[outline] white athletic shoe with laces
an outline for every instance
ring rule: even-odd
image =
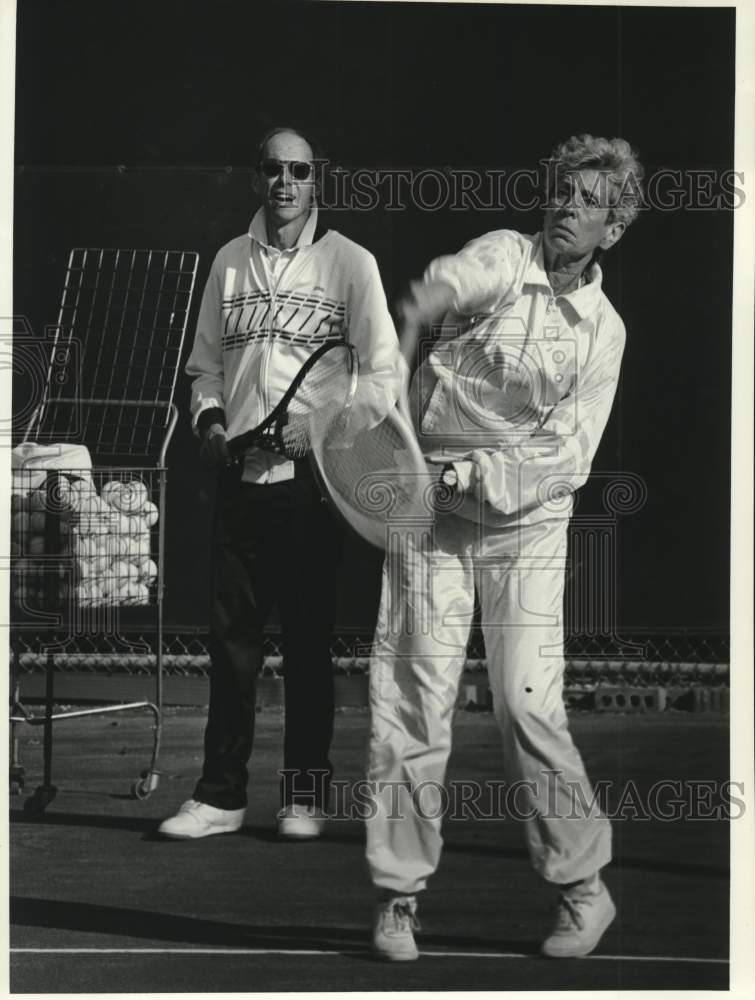
[[[594,950],[604,933],[616,916],[616,908],[604,883],[598,877],[593,884],[580,884],[560,895],[556,921],[552,933],[542,944],[541,953],[552,958],[570,958],[586,956]]]
[[[162,822],[157,831],[160,835],[173,839],[195,839],[218,834],[237,832],[242,825],[246,809],[228,810],[220,809],[196,800],[190,799],[182,804],[175,815]]]
[[[388,961],[415,961],[419,955],[413,932],[421,928],[416,915],[417,904],[414,896],[397,896],[388,900],[380,901],[375,908],[372,944],[372,951],[375,956]]]
[[[278,814],[278,835],[283,838],[294,840],[306,840],[318,838],[323,834],[326,820],[323,811],[318,808],[297,803],[293,803],[282,809]]]

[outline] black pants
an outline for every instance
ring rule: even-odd
[[[281,784],[281,803],[298,802],[326,807],[332,769],[328,754],[333,733],[334,687],[330,647],[334,615],[336,567],[342,551],[341,527],[322,499],[306,463],[297,463],[297,478],[276,484],[261,485],[242,483],[236,470],[223,473],[219,487],[214,528],[210,644],[211,665],[209,714],[205,734],[205,760],[194,798],[222,809],[237,809],[246,806],[247,766],[252,751],[255,719],[256,679],[263,660],[263,629],[273,605],[277,603],[282,627],[285,698],[284,761]]]

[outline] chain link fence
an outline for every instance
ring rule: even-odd
[[[728,634],[682,630],[666,630],[662,633],[625,633],[620,636],[568,634],[565,645],[566,659],[565,685],[578,687],[606,683],[629,683],[641,686],[688,683],[728,684],[730,643]],[[51,656],[56,672],[105,675],[153,675],[156,669],[156,658],[152,642],[147,633],[112,636],[71,636],[23,631],[15,635],[19,675],[43,672]],[[186,628],[163,635],[163,670],[167,677],[206,678],[209,670],[208,637],[206,632]],[[334,672],[339,675],[362,675],[368,673],[372,635],[366,632],[341,632],[335,636],[331,647]],[[265,655],[261,675],[279,677],[284,673],[284,658],[279,634],[270,633],[265,636]],[[470,673],[484,675],[487,669],[483,637],[476,629],[470,637],[465,670]]]

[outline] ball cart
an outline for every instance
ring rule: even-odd
[[[11,792],[22,793],[25,773],[18,756],[17,726],[39,726],[43,734],[43,782],[24,803],[26,811],[42,813],[57,793],[52,778],[54,724],[70,719],[143,709],[152,717],[152,749],[148,765],[134,781],[130,793],[139,800],[147,797],[159,784],[158,764],[162,732],[163,666],[163,620],[167,452],[179,415],[173,398],[195,284],[198,256],[195,252],[88,248],[70,251],[57,324],[45,339],[36,401],[21,442],[13,449],[11,565]],[[101,662],[109,657],[146,661],[154,678],[154,695],[142,700],[56,710],[55,680],[59,670]],[[23,678],[29,667],[45,670],[44,710],[32,710],[23,700]]]

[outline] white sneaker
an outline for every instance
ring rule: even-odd
[[[283,838],[297,840],[315,839],[323,835],[326,819],[321,809],[301,804],[295,803],[287,806],[278,813],[278,835]]]
[[[421,929],[416,914],[417,904],[414,896],[398,896],[387,900],[379,902],[375,908],[372,944],[372,951],[375,956],[388,961],[415,961],[419,955],[414,938],[414,931]]]
[[[552,933],[543,943],[541,947],[542,954],[554,958],[569,958],[586,956],[594,950],[604,933],[616,916],[616,908],[605,885],[599,878],[594,888],[578,886],[560,895],[557,917]]]
[[[229,810],[220,809],[198,801],[191,799],[182,804],[176,814],[162,822],[157,831],[160,835],[174,839],[195,839],[217,834],[237,832],[243,824],[245,809]]]

